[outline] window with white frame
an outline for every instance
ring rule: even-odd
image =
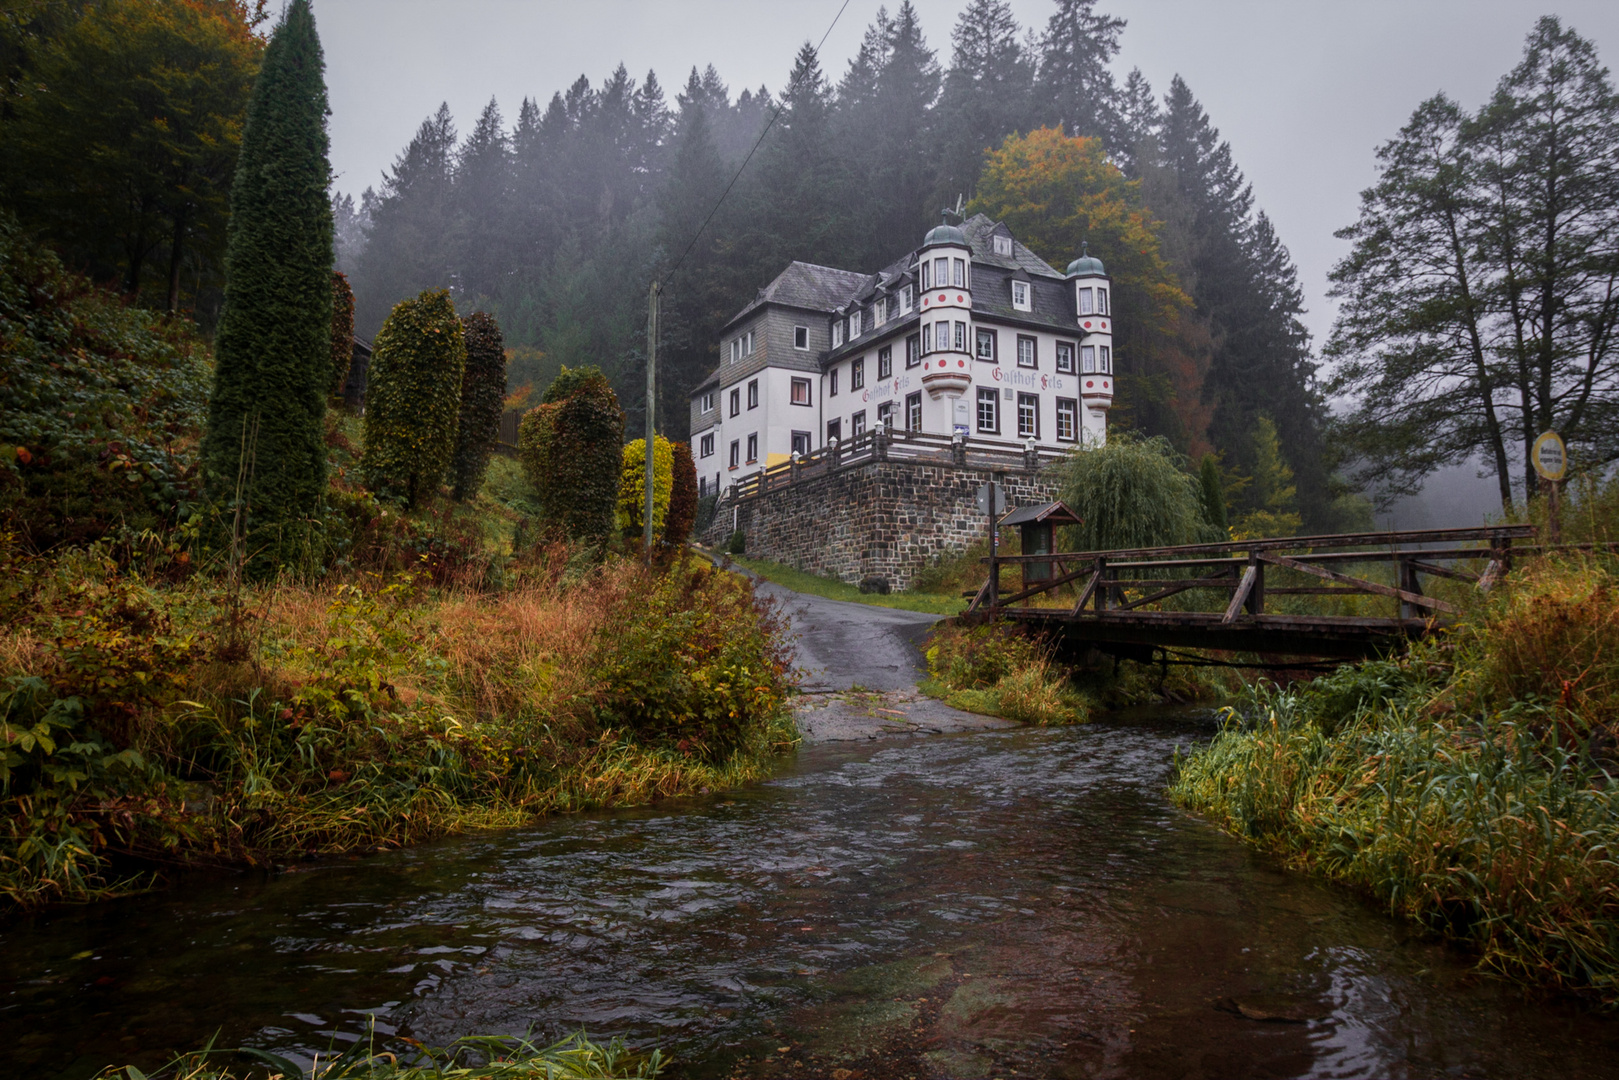
[[[977,392],[977,430],[983,433],[998,433],[999,427],[998,423],[999,399],[998,392],[993,388],[979,388]]]
[[[993,247],[996,255],[1010,257],[1013,253],[1013,246],[1012,237],[998,234],[993,237]]]
[[[1095,364],[1095,354],[1096,350],[1094,346],[1084,345],[1080,348],[1082,373],[1089,374],[1094,373],[1096,369]]]
[[[759,384],[757,378],[748,382],[747,387],[747,406],[750,410],[758,407],[759,403]]]
[[[792,378],[790,386],[790,398],[792,405],[811,406],[811,381],[807,378]]]
[[[934,324],[935,330],[934,350],[939,352],[948,351],[950,347],[950,323],[942,320]]]
[[[808,454],[810,450],[811,436],[809,432],[799,431],[792,431],[791,436],[791,451],[801,457]]]
[[[700,457],[705,458],[713,456],[715,449],[715,436],[711,433],[702,436],[700,442]]]
[[[905,398],[906,416],[906,426],[909,431],[922,431],[922,395],[919,391],[910,394]]]
[[[1021,368],[1038,368],[1037,349],[1037,343],[1035,337],[1019,335],[1017,339],[1017,365]]]
[[[730,415],[733,417],[738,416],[741,410],[741,404],[740,389],[734,387],[730,392]]]
[[[839,392],[839,370],[836,366],[829,370],[829,379],[828,396],[837,396]]]
[[[1038,416],[1039,412],[1039,396],[1034,394],[1018,393],[1017,398],[1017,430],[1019,438],[1039,438]]]
[[[1074,347],[1073,343],[1060,341],[1055,344],[1055,365],[1057,373],[1075,374],[1074,355]]]
[[[1030,286],[1028,282],[1015,280],[1011,282],[1012,306],[1017,310],[1027,311],[1031,310],[1030,296],[1031,296]]]
[[[920,363],[921,347],[921,338],[919,334],[911,334],[906,339],[905,345],[906,349],[906,368],[916,367]]]
[[[751,464],[758,460],[758,437],[757,433],[747,435],[747,462]]]
[[[809,328],[806,326],[794,326],[794,348],[800,350],[809,350]]]
[[[1097,287],[1097,314],[1102,315],[1109,315],[1108,288]]]
[[[852,360],[850,369],[851,373],[850,384],[851,391],[862,389],[865,385],[864,357]]]
[[[1056,438],[1060,441],[1073,441],[1077,440],[1078,418],[1078,405],[1076,400],[1059,398],[1056,402]]]
[[[730,443],[729,454],[729,467],[733,469],[737,468],[741,465],[740,454],[740,441],[734,440]]]
[[[962,321],[958,321],[953,324],[954,329],[953,340],[953,347],[956,351],[963,352],[967,352],[967,324]]]
[[[1111,373],[1111,351],[1109,346],[1100,346],[1099,367],[1100,372],[1106,374]]]
[[[976,331],[976,344],[975,355],[977,359],[992,362],[996,359],[996,334],[994,330],[980,327]]]
[[[700,411],[706,413],[714,410],[714,393],[711,391],[703,394],[701,398],[701,402]]]
[[[892,351],[892,346],[884,346],[879,349],[878,356],[878,380],[884,380],[890,378],[893,372]]]
[[[966,273],[966,263],[964,259],[952,259],[952,286],[959,288],[963,288],[967,286]]]
[[[1082,316],[1095,314],[1094,301],[1094,289],[1087,287],[1079,287],[1078,292],[1078,314]]]
[[[863,434],[866,430],[866,412],[862,410],[853,414],[851,418],[851,438],[857,437]]]

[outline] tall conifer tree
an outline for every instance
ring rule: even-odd
[[[216,342],[216,372],[202,454],[207,489],[214,498],[231,498],[241,475],[251,475],[245,494],[255,535],[253,545],[271,563],[296,555],[304,532],[297,523],[320,514],[327,480],[323,427],[331,355],[333,236],[323,55],[308,0],[291,0],[271,39],[248,108],[231,202],[225,306]],[[244,446],[252,459],[243,467]]]

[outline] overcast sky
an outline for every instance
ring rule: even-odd
[[[1441,89],[1475,108],[1519,58],[1525,37],[1537,16],[1550,11],[1594,41],[1605,64],[1619,59],[1619,3],[1613,0],[1344,2],[1104,0],[1100,8],[1127,20],[1117,72],[1139,66],[1160,95],[1177,72],[1184,77],[1218,126],[1299,266],[1318,345],[1332,324],[1325,275],[1346,247],[1331,234],[1355,218],[1358,193],[1374,179],[1374,148],[1394,134],[1421,100]],[[333,161],[340,189],[356,193],[377,182],[426,115],[447,100],[463,133],[492,95],[511,122],[524,95],[544,102],[583,73],[596,85],[622,60],[637,79],[653,68],[671,99],[692,66],[713,63],[731,88],[781,87],[798,47],[823,35],[843,0],[797,0],[793,3],[722,0],[552,2],[548,0],[314,0],[328,66]],[[823,65],[833,79],[840,77],[880,1],[851,0],[823,49]],[[915,0],[929,41],[947,63],[952,29],[963,0]],[[1043,28],[1051,0],[1012,0],[1022,25]]]

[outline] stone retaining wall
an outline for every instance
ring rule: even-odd
[[[975,506],[976,488],[998,475],[1012,507],[1055,500],[1057,484],[1048,473],[1022,469],[996,469],[946,463],[868,460],[832,470],[738,502],[729,493],[720,498],[714,519],[700,540],[717,547],[737,528],[746,536],[746,554],[855,584],[868,577],[884,577],[897,592],[907,588],[914,573],[942,554],[956,554],[985,535],[986,522]]]

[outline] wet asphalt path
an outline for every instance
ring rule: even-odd
[[[940,616],[871,605],[837,601],[799,593],[755,577],[756,592],[781,601],[795,639],[795,662],[802,694],[795,707],[801,733],[808,743],[860,741],[880,738],[1013,727],[1012,722],[958,710],[922,694],[916,685],[927,673],[921,647]]]

